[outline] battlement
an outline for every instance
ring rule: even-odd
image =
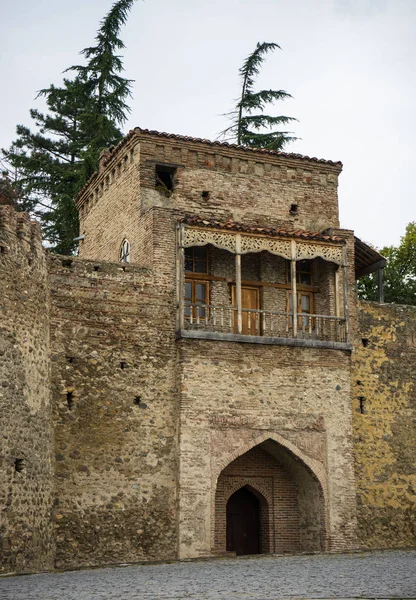
[[[0,252],[6,254],[13,247],[15,248],[20,247],[24,252],[38,255],[43,252],[41,226],[37,221],[31,220],[28,213],[16,211],[12,205],[0,205]]]

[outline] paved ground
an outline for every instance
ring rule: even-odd
[[[290,556],[269,556],[250,558],[220,559],[209,561],[123,567],[14,577],[0,579],[0,600],[186,600],[272,600],[287,598],[416,598],[416,551],[393,551],[338,555]]]

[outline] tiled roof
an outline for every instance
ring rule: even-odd
[[[259,148],[253,148],[246,146],[239,145],[226,142],[212,141],[207,139],[185,136],[177,134],[172,134],[164,132],[160,132],[153,130],[143,129],[136,127],[128,132],[118,145],[112,148],[105,163],[106,164],[112,160],[123,148],[135,134],[142,134],[155,136],[163,138],[174,139],[179,141],[203,143],[209,146],[236,149],[251,153],[276,156],[281,156],[286,158],[297,159],[334,166],[342,168],[342,162],[316,158],[294,153],[288,153],[284,152]],[[83,187],[78,193],[75,200],[81,197],[90,184],[98,177],[98,172],[95,172],[89,179]]]
[[[279,229],[263,226],[242,224],[231,220],[221,221],[209,218],[205,218],[195,215],[189,215],[178,220],[182,223],[193,226],[206,227],[235,231],[268,235],[320,241],[340,243],[345,243],[344,238],[329,235],[319,232],[313,232],[305,230],[297,230]]]
[[[334,165],[342,167],[342,161],[333,161],[325,159],[319,159],[315,157],[310,157],[305,155],[294,153],[287,153],[282,151],[270,150],[262,148],[254,148],[246,146],[217,141],[213,141],[202,138],[198,138],[163,132],[159,132],[154,130],[143,129],[136,127],[133,131],[146,134],[183,141],[203,143],[212,146],[217,146],[227,148],[233,148],[253,153],[258,153],[266,155],[282,156],[288,158],[300,159],[319,163],[323,164]]]

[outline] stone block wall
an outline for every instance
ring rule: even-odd
[[[51,341],[53,412],[55,436],[55,488],[56,566],[60,568],[127,562],[155,558],[174,558],[176,553],[177,415],[174,334],[175,330],[173,292],[154,278],[151,271],[140,267],[56,257],[49,259],[51,290]]]
[[[54,550],[54,541],[52,520],[53,468],[51,457],[53,450],[50,397],[49,326],[49,292],[44,252],[42,248],[39,223],[31,222],[27,214],[15,212],[11,206],[0,206],[0,442],[0,572],[33,571],[51,568],[53,564]]]
[[[321,542],[326,549],[349,549],[355,546],[356,525],[350,397],[350,358],[348,352],[206,341],[182,340],[178,343],[181,378],[179,517],[179,551],[181,557],[205,555],[215,546],[215,499],[218,478],[223,469],[235,459],[252,448],[271,440],[280,450],[275,459],[282,461],[285,456],[286,463],[298,483],[300,512],[304,513],[303,530],[312,527],[301,542],[303,548],[316,549]],[[321,506],[312,507],[310,491],[313,487],[303,476],[304,470],[311,470],[319,484],[313,493],[319,495],[321,489],[323,496]],[[325,522],[326,538],[322,543],[319,527],[313,532],[313,523]],[[302,473],[296,471],[297,460],[305,465]]]
[[[352,396],[355,462],[359,529],[362,546],[370,548],[386,548],[416,546],[416,329],[416,307],[361,302],[359,306],[359,337],[356,344],[352,366]]]

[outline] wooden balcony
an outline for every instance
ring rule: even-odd
[[[265,233],[246,231],[227,231],[219,224],[209,222],[207,227],[202,226],[205,222],[196,227],[179,222],[177,229],[176,275],[177,279],[177,337],[237,342],[351,350],[349,337],[348,285],[346,244],[342,238],[315,233],[269,231]],[[266,253],[270,257],[278,257],[278,262],[267,259],[268,270],[264,280],[261,268],[250,270],[250,256],[262,256]],[[334,266],[330,269],[316,266],[316,278],[321,288],[313,286],[312,271],[298,266],[318,260]],[[208,269],[208,255],[194,250],[208,245],[228,255],[212,260]],[[241,276],[245,267],[245,273],[257,273],[257,279],[253,281]],[[314,294],[320,301],[315,303]],[[273,298],[269,292],[273,289]]]
[[[293,313],[263,310],[241,309],[241,332],[238,334],[238,309],[234,306],[219,306],[200,304],[188,304],[185,308],[185,312],[183,322],[185,327],[178,333],[178,337],[242,342],[281,345],[320,347],[325,347],[350,350],[351,347],[347,340],[346,321],[345,317],[301,313],[296,315],[297,327],[293,328]]]

